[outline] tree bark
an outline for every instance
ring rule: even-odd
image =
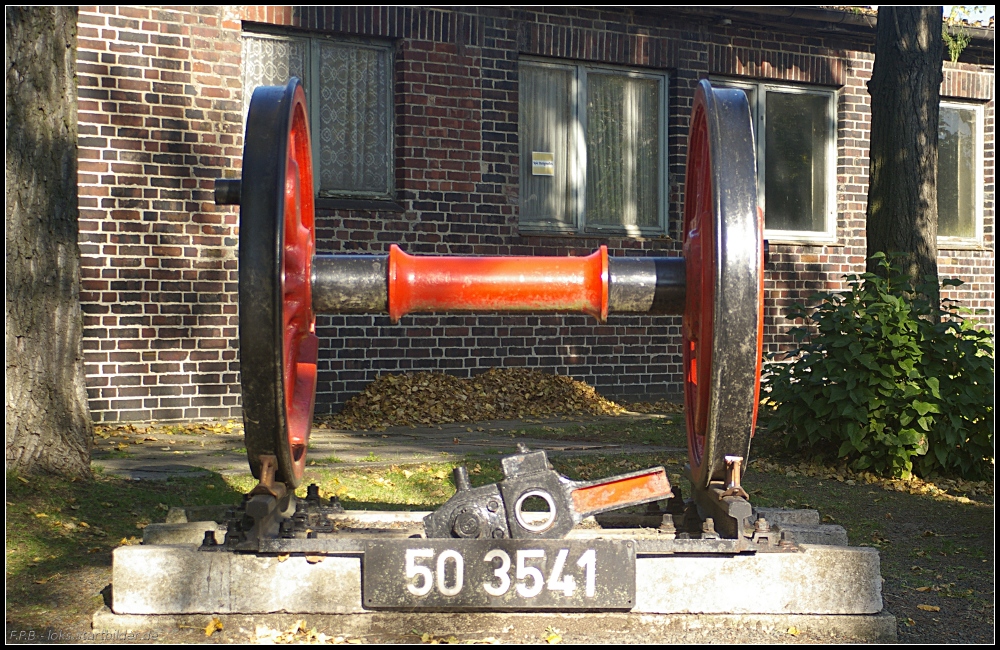
[[[903,269],[917,286],[929,275],[937,282],[937,189],[939,106],[939,92],[943,72],[942,7],[880,6],[878,17],[873,71],[868,86],[871,102],[870,170],[867,215],[867,253],[869,258],[877,252],[904,254],[900,260]],[[878,270],[868,259],[868,271]]]
[[[6,469],[23,473],[46,472],[69,476],[90,476],[90,452],[93,441],[93,426],[88,407],[83,363],[78,232],[77,169],[76,9],[65,7],[6,7],[5,59],[6,69],[6,263],[5,336],[6,350],[5,425]]]

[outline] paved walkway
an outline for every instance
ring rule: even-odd
[[[594,423],[626,427],[658,416],[636,416],[570,421],[562,419],[525,421],[511,420],[470,423],[458,423],[427,427],[392,427],[383,432],[366,432],[321,428],[312,429],[308,454],[308,463],[323,467],[344,467],[354,465],[370,467],[470,458],[497,457],[515,452],[519,441],[534,450],[546,450],[550,455],[617,454],[664,452],[685,452],[683,448],[658,445],[563,440],[560,431]],[[226,474],[249,473],[242,432],[230,433],[168,433],[158,429],[131,433],[111,432],[111,437],[99,439],[92,455],[94,466],[105,473],[145,480],[164,480],[170,476],[189,476],[211,471]]]

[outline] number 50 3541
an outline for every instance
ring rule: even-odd
[[[534,598],[546,590],[572,598],[580,588],[588,599],[594,597],[596,589],[597,556],[594,549],[584,550],[578,557],[570,558],[570,549],[558,549],[550,566],[544,549],[519,549],[515,551],[513,560],[508,552],[493,548],[477,561],[485,563],[492,568],[492,577],[470,587],[483,589],[489,596],[503,597],[512,587],[521,598]],[[446,549],[437,554],[430,548],[406,549],[405,558],[405,576],[409,581],[405,588],[416,597],[428,596],[433,589],[444,596],[458,596],[465,587],[466,565],[462,553],[452,549]],[[582,584],[578,585],[575,573],[579,575],[582,569]],[[544,570],[549,567],[547,576]]]

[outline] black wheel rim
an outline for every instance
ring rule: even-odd
[[[241,374],[245,440],[249,463],[254,476],[260,478],[261,455],[274,455],[277,460],[276,479],[294,487],[301,483],[314,405],[318,343],[315,335],[310,288],[311,263],[314,250],[314,224],[312,166],[304,92],[298,79],[293,78],[286,87],[259,87],[254,91],[248,115],[243,164],[239,252],[240,258],[239,283]]]
[[[739,456],[747,460],[756,419],[760,375],[762,308],[762,224],[756,201],[756,166],[749,105],[742,90],[715,89],[704,79],[696,91],[689,138],[684,217],[684,228],[687,287],[684,323],[685,408],[690,468],[696,486],[703,487],[725,475],[725,456]]]

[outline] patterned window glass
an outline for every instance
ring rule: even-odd
[[[305,39],[296,39],[254,34],[244,34],[242,44],[243,76],[243,116],[245,124],[251,98],[254,89],[259,86],[278,85],[285,85],[292,76],[299,77],[308,93],[310,83],[306,75],[309,41]]]
[[[388,50],[362,47],[328,41],[318,41],[320,85],[320,107],[318,135],[320,142],[320,175],[321,189],[337,192],[385,193],[391,181],[390,148],[391,126],[390,121],[391,101],[390,64]]]
[[[391,198],[394,178],[392,128],[393,89],[391,47],[335,41],[326,38],[244,33],[242,46],[244,99],[243,104],[244,125],[254,88],[263,85],[285,85],[293,75],[300,79],[306,92],[310,118],[310,130],[314,143],[314,166],[318,194],[326,196],[364,198]]]

